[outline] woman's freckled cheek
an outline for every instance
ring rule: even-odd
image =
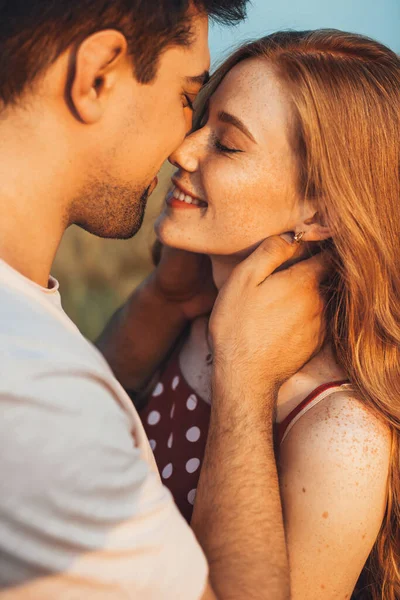
[[[234,159],[227,167],[225,175],[217,178],[209,176],[209,180],[205,177],[205,184],[206,190],[212,204],[212,224],[221,240],[230,246],[233,251],[237,251],[259,241],[265,237],[278,233],[285,229],[288,213],[285,209],[281,183],[282,179],[266,172],[266,165],[260,163],[246,167],[245,159],[240,157],[236,167]]]

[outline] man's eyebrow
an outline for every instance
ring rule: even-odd
[[[195,85],[199,85],[201,86],[205,84],[209,81],[210,77],[210,75],[208,71],[204,71],[204,73],[200,75],[194,76],[190,76],[186,77],[186,81],[190,84]]]
[[[249,130],[245,124],[238,118],[231,114],[221,110],[218,114],[219,121],[232,125],[238,129],[248,137],[252,142],[257,143],[254,137]]]

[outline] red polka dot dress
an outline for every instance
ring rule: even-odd
[[[169,488],[180,511],[186,520],[190,522],[193,510],[194,501],[206,444],[210,418],[210,405],[195,394],[182,376],[179,363],[179,355],[177,351],[169,361],[146,406],[140,414],[144,427],[150,442],[163,483]]]

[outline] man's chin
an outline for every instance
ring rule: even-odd
[[[129,239],[136,235],[142,226],[148,199],[155,182],[140,191],[132,187],[115,184],[111,181],[100,185],[93,184],[80,196],[75,204],[79,217],[70,221],[92,234],[105,239]],[[82,198],[86,198],[82,211]]]
[[[145,214],[148,198],[150,194],[151,186],[148,186],[138,198],[137,194],[125,195],[120,195],[120,202],[117,206],[106,204],[103,211],[96,214],[96,219],[91,219],[75,223],[92,234],[105,239],[114,239],[125,240],[130,239],[136,235],[142,226]]]
[[[124,219],[123,221],[113,224],[109,223],[107,226],[90,232],[97,236],[106,239],[110,239],[127,240],[133,238],[138,233],[142,226],[145,212],[143,208],[140,214],[136,214],[134,219]]]
[[[119,227],[114,230],[109,237],[113,239],[127,240],[133,238],[140,230],[143,224],[147,202],[150,192],[149,193],[150,188],[147,188],[140,197],[140,201],[136,208],[137,209],[134,215],[129,215],[121,222]]]

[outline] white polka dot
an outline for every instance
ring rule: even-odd
[[[192,427],[186,432],[186,437],[188,441],[192,442],[196,442],[199,440],[201,433],[200,429],[196,426]]]
[[[171,448],[173,444],[173,433],[171,433],[168,439],[167,444],[168,448]]]
[[[198,401],[197,397],[193,394],[191,395],[190,395],[187,401],[186,405],[188,409],[189,410],[193,411],[197,407]]]
[[[152,439],[150,440],[149,441],[150,446],[153,451],[155,450],[156,446],[157,445],[155,440]]]
[[[175,405],[174,403],[171,409],[170,416],[171,419],[173,419],[175,410]]]
[[[186,464],[186,471],[189,473],[193,473],[199,468],[200,464],[200,460],[197,458],[193,458],[189,460],[188,460]]]
[[[161,416],[159,412],[157,411],[151,411],[148,416],[147,421],[148,424],[151,425],[156,425],[160,420]]]
[[[175,376],[172,382],[172,390],[174,390],[175,391],[179,384],[180,380],[179,376]]]
[[[173,472],[173,466],[170,462],[169,464],[165,466],[162,472],[162,477],[163,479],[167,479],[170,478]]]
[[[187,497],[188,501],[191,505],[194,505],[194,503],[197,489],[193,489],[188,493]]]
[[[160,381],[155,388],[152,394],[153,398],[154,397],[160,396],[163,392],[164,391],[164,387],[162,383]]]

